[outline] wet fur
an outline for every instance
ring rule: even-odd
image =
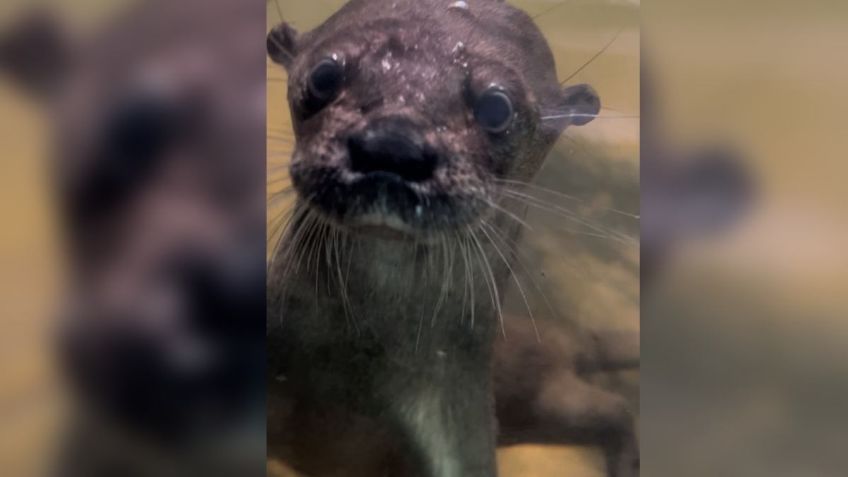
[[[469,10],[449,9],[444,2],[411,2],[351,1],[315,31],[300,35],[285,23],[268,34],[269,56],[289,70],[289,94],[297,143],[291,170],[298,197],[287,229],[271,262],[268,285],[269,421],[269,452],[308,475],[494,476],[496,435],[492,380],[493,338],[503,326],[500,294],[511,267],[497,243],[516,241],[521,232],[518,213],[498,205],[501,179],[530,181],[560,133],[568,124],[585,124],[584,116],[597,114],[598,99],[588,86],[560,89],[549,48],[528,16],[498,1],[474,2]],[[369,211],[372,203],[338,212],[325,187],[344,184],[344,151],[337,138],[370,122],[370,102],[376,100],[380,114],[411,117],[445,156],[457,159],[442,169],[442,175],[417,191],[412,200],[438,192],[448,195],[441,206],[413,216],[403,215],[415,203],[385,203],[376,213],[399,215],[410,236],[392,239],[352,232],[346,224]],[[508,81],[518,93],[518,119],[506,139],[487,138],[470,124],[463,89],[463,69],[482,76],[473,81]],[[370,81],[354,82],[327,110],[306,116],[302,110],[304,76],[321,56],[338,51],[357,60],[351,67],[360,75],[375,75]],[[393,79],[376,74],[387,47],[407,76]],[[408,106],[394,98],[417,93],[425,99]],[[542,121],[550,109],[566,113],[561,119]],[[344,189],[338,196],[362,193]],[[460,42],[467,53],[455,54]],[[501,66],[486,62],[497,57]]]

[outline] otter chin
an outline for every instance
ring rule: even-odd
[[[414,234],[395,228],[385,225],[365,225],[353,227],[351,229],[354,233],[385,240],[406,241],[411,241],[416,240],[416,236]]]

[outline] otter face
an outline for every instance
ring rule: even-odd
[[[562,90],[557,82],[552,56],[540,33],[524,13],[494,2],[476,16],[451,10],[427,11],[427,2],[394,2],[395,9],[380,10],[380,2],[352,2],[317,30],[300,36],[286,23],[273,30],[267,39],[270,57],[288,69],[290,107],[297,141],[289,172],[302,202],[332,222],[348,229],[389,232],[418,239],[441,235],[469,226],[497,208],[499,180],[530,180],[561,131],[569,124],[581,124],[589,121],[543,120],[548,110],[562,111],[566,104],[577,117],[594,116],[600,106],[596,95],[587,85]],[[522,42],[491,28],[492,22],[511,23],[524,38]]]

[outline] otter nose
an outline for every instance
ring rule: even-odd
[[[421,182],[432,178],[436,165],[436,155],[428,151],[416,134],[408,128],[378,126],[368,129],[360,134],[352,135],[348,140],[348,145],[351,170],[365,174],[384,173],[396,175],[408,182]]]

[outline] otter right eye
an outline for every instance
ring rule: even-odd
[[[312,71],[309,76],[307,85],[309,94],[317,107],[323,106],[335,97],[338,93],[342,85],[344,77],[344,71],[342,65],[336,60],[332,58],[328,58],[321,61]]]
[[[475,118],[480,126],[489,133],[494,134],[502,133],[507,130],[512,122],[514,114],[514,109],[510,97],[501,89],[495,86],[488,89],[478,98],[474,108],[474,112]]]

